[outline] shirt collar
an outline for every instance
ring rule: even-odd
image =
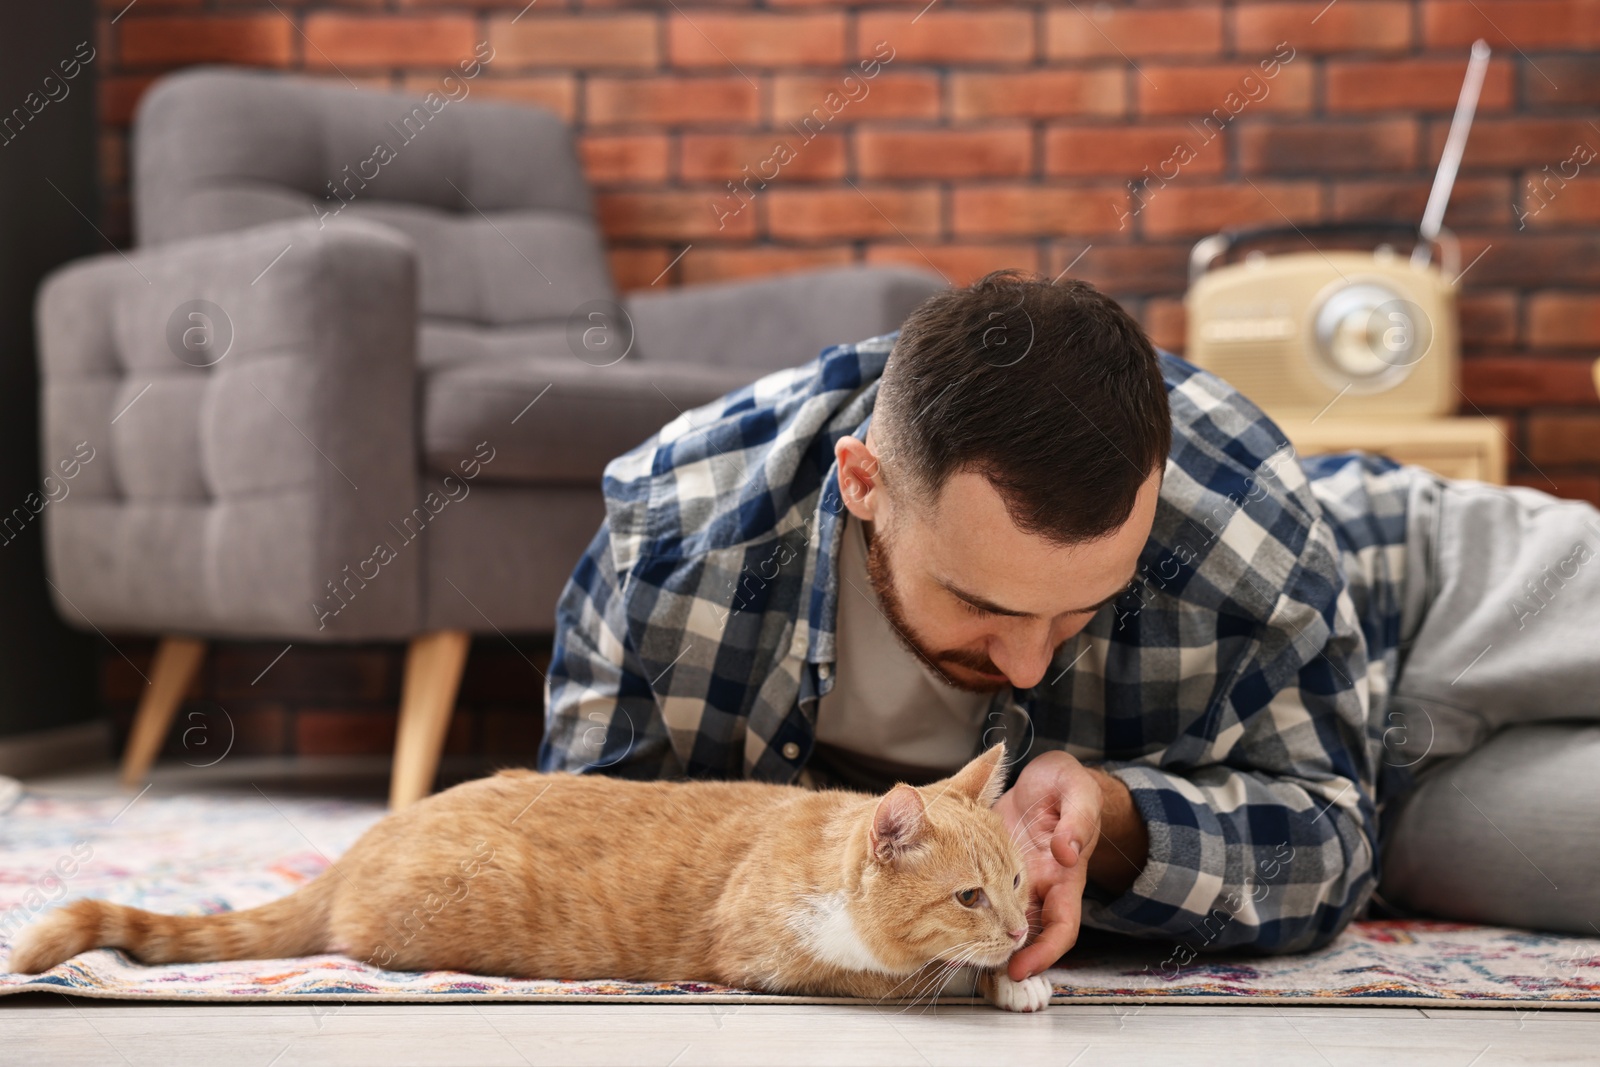
[[[834,460],[822,485],[815,517],[815,530],[808,547],[811,595],[807,610],[808,632],[804,659],[811,663],[833,663],[836,659],[836,634],[840,579],[838,566],[847,513],[839,484],[838,462]],[[864,441],[872,420],[870,413],[850,435]]]

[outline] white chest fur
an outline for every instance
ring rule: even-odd
[[[804,949],[822,962],[848,970],[888,974],[894,973],[882,963],[863,939],[842,892],[808,897],[791,917],[788,924],[798,937]]]

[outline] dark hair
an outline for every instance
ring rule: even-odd
[[[886,365],[875,406],[874,429],[891,494],[903,479],[917,496],[933,501],[951,474],[967,471],[984,474],[1004,500],[1012,519],[1020,529],[1064,545],[1112,533],[1131,515],[1139,486],[1164,463],[1171,443],[1171,417],[1157,353],[1137,322],[1117,303],[1082,280],[1051,282],[1017,271],[997,271],[966,288],[947,290],[926,299],[906,320]]]

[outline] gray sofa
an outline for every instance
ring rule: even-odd
[[[62,616],[81,627],[163,636],[123,764],[130,783],[144,776],[208,640],[410,641],[391,801],[399,806],[430,787],[471,633],[550,633],[556,596],[603,515],[598,483],[605,463],[677,415],[770,371],[809,360],[824,346],[889,331],[942,280],[917,270],[851,268],[741,283],[617,294],[570,137],[557,117],[536,109],[459,99],[435,110],[401,95],[235,70],[194,70],[166,78],[145,96],[134,127],[134,219],[138,249],[73,263],[47,280],[38,297],[45,471],[89,448],[66,498],[44,510],[49,573]]]

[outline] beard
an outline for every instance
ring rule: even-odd
[[[971,693],[995,693],[1007,687],[1009,682],[983,682],[970,680],[954,675],[946,668],[952,666],[989,675],[1003,674],[985,653],[961,649],[939,651],[932,649],[909,622],[895,591],[890,561],[891,547],[884,530],[874,525],[867,539],[867,569],[869,579],[884,615],[902,646],[929,667],[938,679],[951,688]]]

